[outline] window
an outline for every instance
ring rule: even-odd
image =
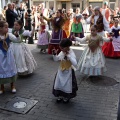
[[[62,8],[66,9],[66,2],[62,2]]]
[[[110,2],[110,8],[114,10],[115,8],[115,2]]]
[[[116,0],[110,0],[109,3],[110,8],[114,10],[115,8],[115,4]]]
[[[93,9],[95,6],[98,6],[102,8],[102,4],[104,3],[101,2],[89,2],[90,6],[91,4]]]
[[[73,12],[75,12],[77,7],[81,8],[80,7],[80,3],[72,3]]]

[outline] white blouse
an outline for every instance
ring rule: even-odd
[[[24,36],[32,37],[31,36],[32,31],[27,30],[23,30],[25,31],[21,34]],[[11,33],[12,33],[12,29],[9,28],[8,32]]]
[[[76,66],[77,64],[76,58],[75,54],[72,49],[70,49],[68,55],[67,56],[68,60],[70,60],[73,66]],[[65,55],[62,51],[57,55],[53,55],[54,62],[55,61],[57,61],[62,60],[60,61],[64,60]]]
[[[20,42],[20,37],[17,37],[11,33],[8,33],[9,39],[14,42]],[[0,39],[3,40],[5,39],[5,36],[0,35]]]
[[[76,37],[75,36],[75,40],[81,42],[86,41],[86,39],[87,37],[82,38]],[[102,41],[109,42],[111,40],[109,38],[103,37],[102,36]],[[95,38],[96,40],[96,37]],[[94,39],[94,38],[93,37],[93,39]]]

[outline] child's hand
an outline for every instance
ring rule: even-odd
[[[58,49],[56,50],[57,49],[53,49],[52,52],[53,55],[57,55]]]
[[[114,36],[114,33],[112,32],[109,33],[110,36]]]
[[[75,39],[76,38],[73,34],[71,37],[71,39]]]
[[[14,34],[16,37],[19,37],[19,35],[17,31],[15,31]]]
[[[111,40],[109,41],[113,41],[112,37],[108,38]]]

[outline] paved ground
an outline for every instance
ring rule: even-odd
[[[114,86],[105,87],[101,86],[97,86],[87,81],[86,80],[86,76],[80,75],[77,71],[76,74],[79,89],[77,93],[78,94],[76,98],[72,99],[70,103],[69,104],[65,104],[61,103],[59,104],[55,103],[56,99],[52,94],[52,88],[55,74],[58,68],[59,64],[59,62],[54,62],[52,59],[51,55],[45,54],[41,54],[37,48],[36,50],[36,46],[35,44],[33,45],[28,45],[32,52],[36,60],[38,65],[33,75],[28,77],[22,78],[18,78],[17,82],[16,83],[17,93],[15,94],[11,94],[10,91],[9,85],[6,85],[6,91],[4,95],[0,95],[0,106],[6,104],[6,102],[17,96],[17,97],[21,97],[38,100],[38,101],[37,105],[32,108],[28,113],[24,115],[6,111],[0,109],[0,120],[117,120],[118,101],[119,99],[119,84],[118,84]],[[106,63],[108,70],[104,75],[115,79],[120,82],[120,69],[119,65],[120,63],[120,59],[110,59],[106,58]],[[77,59],[78,60],[82,52],[83,47],[72,47],[76,53]]]

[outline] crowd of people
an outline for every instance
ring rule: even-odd
[[[31,15],[32,23],[32,30],[30,31],[27,29],[29,28],[28,19],[29,17],[26,5],[24,3],[20,3],[20,6],[18,6],[14,3],[9,3],[7,7],[5,6],[0,18],[0,63],[0,83],[1,87],[0,90],[0,94],[4,93],[4,84],[9,83],[11,84],[11,90],[14,94],[16,91],[15,84],[14,84],[17,78],[17,75],[27,75],[33,73],[37,64],[30,50],[23,41],[27,37],[36,36],[34,38],[38,40],[37,44],[37,48],[40,49],[40,52],[45,53],[51,54],[53,55],[53,59],[56,61],[60,60],[60,66],[56,75],[53,87],[53,93],[57,99],[57,103],[62,101],[66,103],[72,98],[76,96],[76,91],[78,90],[77,83],[75,75],[75,70],[79,70],[79,72],[87,75],[90,77],[101,75],[106,71],[105,63],[105,59],[104,54],[106,57],[119,58],[120,56],[120,28],[119,24],[120,12],[118,7],[114,10],[110,9],[108,5],[108,2],[104,2],[103,9],[96,5],[93,9],[91,5],[86,8],[80,13],[80,8],[76,8],[76,12],[74,13],[72,7],[66,11],[65,9],[59,9],[55,12],[52,6],[49,10],[45,8],[45,4],[43,2],[37,6],[33,5],[31,9],[32,9]],[[86,41],[88,45],[87,46],[80,57],[78,64],[76,58],[74,51],[69,47],[73,45],[80,44],[82,41]],[[83,23],[90,24],[90,34],[85,37]],[[50,35],[49,29],[53,31]]]

